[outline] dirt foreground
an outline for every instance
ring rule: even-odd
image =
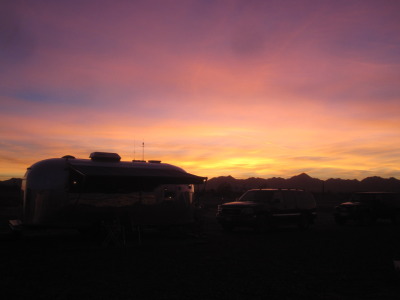
[[[294,227],[287,227],[259,233],[244,229],[229,233],[222,232],[215,220],[213,208],[205,213],[205,229],[203,237],[191,236],[178,232],[163,234],[150,231],[144,233],[140,242],[137,235],[130,236],[125,246],[118,246],[88,239],[74,231],[29,233],[18,239],[13,239],[6,233],[4,209],[0,244],[1,258],[1,290],[3,295],[11,295],[13,299],[228,299],[400,299],[400,277],[395,271],[393,260],[400,260],[400,230],[388,222],[382,222],[372,227],[364,227],[353,224],[342,227],[335,225],[330,211],[321,211],[316,224],[308,230],[302,231]]]

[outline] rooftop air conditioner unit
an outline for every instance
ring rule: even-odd
[[[101,161],[114,162],[118,162],[122,159],[121,158],[117,153],[99,152],[92,152],[89,157],[94,161]]]

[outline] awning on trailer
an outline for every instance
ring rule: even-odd
[[[150,189],[162,184],[198,184],[206,182],[207,178],[198,176],[185,172],[178,168],[156,168],[116,166],[114,164],[109,166],[87,165],[82,165],[70,164],[71,174],[71,181],[76,187],[72,189],[78,189],[81,191],[95,191],[114,190],[128,191],[145,189]]]

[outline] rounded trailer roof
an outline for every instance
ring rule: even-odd
[[[202,183],[207,178],[198,176],[188,173],[181,168],[170,164],[149,162],[128,162],[124,161],[118,162],[108,162],[77,159],[68,159],[68,165],[71,169],[84,176],[101,177],[115,177],[144,178],[156,178],[154,177],[163,178],[167,181],[171,181],[174,183]]]
[[[30,170],[29,175],[30,180],[39,180],[39,177],[46,178],[47,182],[52,180],[60,182],[61,178],[65,178],[65,174],[69,173],[69,179],[75,183],[79,183],[79,189],[88,191],[97,190],[103,185],[108,186],[112,186],[127,189],[131,186],[147,184],[152,186],[160,184],[197,184],[202,183],[208,179],[188,173],[181,168],[170,164],[161,163],[160,161],[121,161],[118,159],[97,159],[93,158],[89,159],[76,159],[70,155],[63,158],[57,158],[42,160],[32,165],[28,170]]]

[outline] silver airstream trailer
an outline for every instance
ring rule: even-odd
[[[158,225],[189,224],[194,222],[194,205],[193,201],[194,185],[204,183],[206,178],[190,174],[178,167],[158,161],[122,161],[117,153],[92,152],[89,159],[77,159],[72,156],[42,160],[29,167],[22,181],[23,201],[23,207],[22,226],[80,227],[90,226],[99,221],[117,218],[129,220],[132,225]]]

